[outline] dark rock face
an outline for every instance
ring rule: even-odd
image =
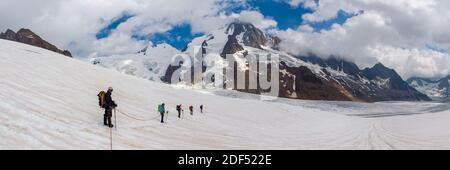
[[[15,32],[9,29],[4,33],[0,33],[0,38],[8,40],[15,40],[16,34]]]
[[[11,40],[9,41],[14,41],[30,45],[46,49],[51,51],[56,52],[69,57],[72,57],[72,54],[67,50],[60,50],[60,49],[44,40],[40,37],[28,29],[21,29],[16,33],[9,29],[5,32],[0,34],[0,39]]]
[[[323,80],[312,72],[309,68],[303,66],[299,67],[292,67],[286,66],[286,64],[282,62],[280,66],[280,70],[285,70],[288,74],[280,74],[280,97],[293,98],[299,99],[314,100],[328,100],[349,101],[353,100],[350,96],[346,96],[338,87],[334,82],[326,81]]]
[[[365,77],[369,80],[374,81],[381,78],[382,79],[388,80],[383,88],[376,89],[377,95],[373,97],[375,101],[404,100],[408,100],[413,101],[417,100],[430,101],[431,99],[427,96],[421,93],[404,81],[398,73],[394,70],[386,67],[383,64],[379,63],[373,67],[362,70],[360,74]]]
[[[224,47],[224,49],[221,55],[224,59],[225,58],[227,54],[234,54],[239,51],[243,51],[244,49],[238,42],[238,41],[235,36],[231,35],[229,35],[228,38],[228,40]]]
[[[388,84],[390,88],[398,90],[409,90],[409,86],[407,82],[406,82],[397,74],[395,70],[391,69],[390,69],[386,67],[380,63],[379,63],[374,66],[375,67],[369,68],[367,68],[362,71],[361,74],[370,80],[375,80],[376,78],[389,79],[389,84]]]
[[[230,31],[234,31],[233,32],[231,36],[235,37],[243,33],[243,41],[244,45],[255,48],[262,49],[262,46],[266,44],[268,41],[265,34],[259,29],[249,23],[237,22],[230,24],[227,30],[227,31],[230,35]]]
[[[328,68],[345,73],[347,76],[342,77],[336,76],[332,77],[326,70],[323,70],[326,74],[325,78],[321,78],[324,83],[331,85],[327,88],[333,88],[342,94],[347,99],[352,100],[369,102],[386,101],[396,100],[413,101],[422,100],[429,101],[430,99],[425,95],[419,92],[402,79],[394,70],[386,67],[380,63],[371,68],[367,68],[362,70],[354,63],[332,57],[324,59],[314,56],[310,56],[306,57],[297,57],[306,62],[318,65],[324,68]],[[332,96],[336,96],[335,94],[330,96],[323,96],[327,101],[328,99],[335,100]]]
[[[341,60],[335,58],[323,59],[316,57],[300,57],[314,64],[320,65],[323,69],[324,75],[318,75],[306,66],[294,67],[289,67],[284,61],[280,63],[280,86],[279,97],[298,99],[315,100],[348,101],[373,102],[386,101],[429,101],[431,99],[410,86],[393,70],[388,68],[381,64],[378,64],[371,68],[361,70],[353,63]],[[345,73],[347,76],[336,76],[329,73],[326,68]],[[245,92],[259,94],[264,91],[260,89],[256,90],[239,90]]]
[[[255,48],[259,49],[263,49],[263,46],[268,46],[274,49],[279,49],[279,45],[282,40],[277,37],[273,37],[264,33],[263,31],[257,28],[253,25],[249,23],[241,22],[234,22],[229,25],[225,33],[228,34],[228,41],[225,45],[224,49],[221,55],[223,58],[227,54],[234,54],[239,51],[243,51],[244,49],[239,43],[238,36],[242,34],[242,43],[246,46]]]
[[[360,70],[356,64],[343,60],[338,59],[334,57],[331,57],[327,59],[323,59],[315,56],[310,56],[306,57],[297,57],[300,59],[306,62],[319,65],[324,68],[328,67],[334,70],[342,71],[347,74],[351,75],[356,76],[359,74]]]
[[[272,48],[276,50],[280,50],[280,47],[279,46],[281,42],[281,39],[278,37],[272,37],[269,41]]]

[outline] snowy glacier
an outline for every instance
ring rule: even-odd
[[[262,101],[255,95],[232,91],[218,90],[183,89],[168,85],[134,77],[100,67],[39,48],[0,39],[0,149],[86,149],[101,150],[116,149],[190,149],[350,149],[450,149],[450,108],[448,103],[428,102],[394,102],[370,103],[308,101],[281,99],[270,101]],[[113,98],[118,104],[117,129],[110,129],[103,126],[103,110],[98,107],[97,93],[109,86],[115,87]],[[182,104],[185,110],[187,106],[192,105],[196,107],[194,116],[185,114],[183,118],[178,120],[175,109],[176,104]],[[156,110],[157,104],[165,102],[169,111],[166,124],[161,124]],[[197,107],[203,103],[206,113],[199,113]]]

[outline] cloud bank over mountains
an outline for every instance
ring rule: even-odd
[[[278,36],[283,40],[282,49],[296,55],[307,55],[312,53],[322,57],[341,57],[354,62],[363,67],[379,62],[396,69],[405,78],[414,76],[437,77],[449,74],[450,57],[448,53],[450,46],[450,13],[450,1],[442,0],[348,0],[344,1],[328,0],[261,0],[256,2],[252,0],[110,0],[98,0],[94,1],[82,0],[42,0],[38,1],[24,0],[4,0],[0,10],[0,29],[5,30],[9,28],[16,30],[23,27],[29,28],[60,47],[69,48],[77,57],[85,57],[95,52],[101,55],[122,54],[135,52],[150,43],[145,37],[153,34],[166,32],[181,24],[190,24],[192,34],[203,33],[219,28],[236,19],[252,23],[256,26]],[[257,5],[262,3],[283,3],[288,5],[286,10],[300,8],[305,10],[293,16],[287,16],[294,20],[301,20],[300,25],[286,29],[279,29],[280,22],[276,20],[277,16],[270,16]],[[96,37],[100,30],[111,28],[105,38]],[[116,25],[110,24],[118,20],[125,15],[131,16]],[[329,22],[329,26],[319,26]],[[282,10],[278,15],[283,15]]]
[[[448,75],[450,62],[448,53],[450,36],[449,24],[450,16],[450,2],[443,0],[348,0],[344,1],[326,0],[308,1],[314,5],[309,6],[316,11],[302,16],[305,23],[323,22],[334,18],[339,11],[356,14],[342,25],[334,24],[330,30],[315,31],[307,23],[296,29],[278,32],[284,41],[284,49],[296,54],[306,54],[310,52],[326,57],[331,55],[340,56],[353,61],[364,67],[378,61],[397,69],[404,77],[419,76],[434,77]]]

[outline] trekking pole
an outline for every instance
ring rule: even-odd
[[[166,111],[166,122],[168,122],[169,118],[169,111]]]
[[[117,129],[117,120],[116,113],[116,109],[114,107],[114,112],[115,126],[116,131]]]

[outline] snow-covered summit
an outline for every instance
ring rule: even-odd
[[[100,56],[89,57],[89,62],[96,65],[117,70],[123,73],[158,82],[162,79],[160,78],[165,75],[166,70],[169,66],[171,62],[173,56],[180,53],[180,51],[169,45],[164,43],[153,46],[148,46],[136,53],[130,54],[120,55],[104,56]]]

